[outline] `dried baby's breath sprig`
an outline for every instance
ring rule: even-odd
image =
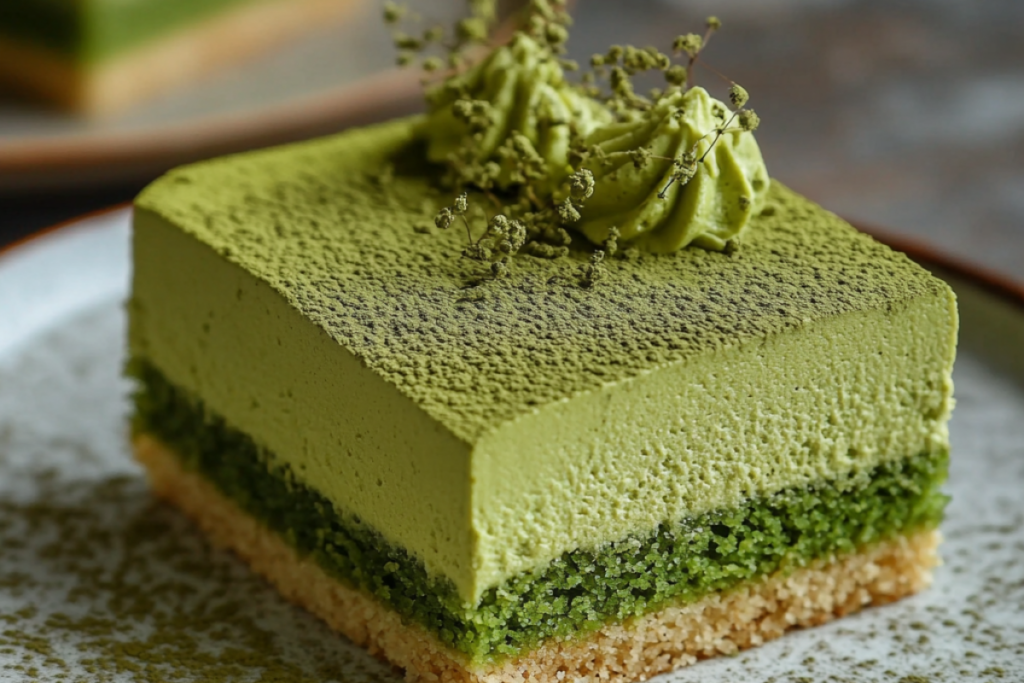
[[[497,0],[468,0],[469,16],[459,20],[447,31],[441,26],[436,24],[420,29],[425,19],[410,11],[406,5],[390,1],[384,4],[383,15],[385,24],[392,28],[392,39],[396,47],[401,51],[397,61],[398,65],[404,67],[419,63],[427,74],[441,73],[447,69],[454,73],[468,64],[467,49],[487,42],[497,15]],[[413,32],[404,31],[399,26],[404,23],[409,28],[415,26],[417,30]]]
[[[705,139],[709,135],[713,133],[714,137],[708,147],[697,161],[701,164],[724,134],[732,131],[743,132],[753,132],[759,126],[760,120],[754,110],[740,109],[733,112],[732,116],[722,125],[718,127],[698,140],[695,146]],[[734,84],[730,96],[736,90],[741,91],[744,105],[749,99],[746,90]],[[738,121],[737,126],[731,125]]]
[[[436,227],[442,230],[446,230],[454,223],[456,218],[461,218],[466,228],[468,240],[472,243],[472,236],[471,227],[466,216],[468,209],[468,195],[463,191],[455,200],[452,206],[448,207],[443,207],[434,218],[434,222]]]
[[[434,218],[435,226],[442,230],[446,230],[455,222],[455,216],[450,207],[443,207]]]
[[[601,279],[605,273],[603,264],[605,253],[604,251],[596,251],[591,254],[589,262],[581,265],[578,272],[579,285],[587,289],[593,287],[597,281]]]
[[[465,131],[437,160],[445,159],[447,172],[441,182],[459,196],[451,206],[441,209],[434,223],[443,230],[461,219],[468,238],[462,257],[485,265],[492,279],[508,277],[517,254],[547,259],[567,256],[572,239],[568,231],[585,218],[584,203],[617,179],[609,169],[621,163],[623,151],[637,170],[649,169],[653,159],[669,161],[668,177],[656,197],[667,200],[672,189],[686,186],[724,135],[756,131],[760,119],[748,108],[749,92],[702,62],[702,55],[722,21],[708,16],[703,34],[690,33],[679,36],[665,52],[655,47],[616,45],[589,58],[590,69],[580,75],[578,92],[604,104],[601,117],[609,111],[621,121],[638,121],[648,114],[662,116],[654,107],[688,89],[698,64],[729,82],[728,100],[732,108],[712,103],[712,128],[674,158],[656,157],[653,151],[662,147],[645,140],[638,148],[609,152],[586,138],[593,129],[576,106],[568,113],[556,106],[535,111],[536,127],[523,133],[511,126],[498,137],[495,126],[507,126],[506,112],[494,109],[505,105],[475,98],[488,96],[467,78],[448,78],[432,89],[429,98],[435,112],[446,106]],[[446,33],[438,28],[396,34],[396,42],[403,50],[402,61],[419,62],[427,73],[451,76],[466,65],[465,47],[486,42],[495,14],[495,0],[469,0],[471,14]],[[564,0],[528,0],[527,26],[523,31],[541,48],[540,64],[572,73],[580,65],[563,57],[571,23]],[[599,280],[611,256],[635,254],[635,248],[619,249],[620,230],[612,228],[587,263],[581,264],[578,282],[589,288]],[[545,159],[534,145],[547,142],[535,130],[548,131],[559,126],[568,127],[568,150],[563,159]],[[638,94],[633,81],[636,76],[660,70],[669,86]],[[386,9],[386,18],[393,26],[409,15],[404,10]],[[445,59],[424,53],[438,48],[448,51]],[[600,190],[591,169],[601,172]],[[469,210],[469,196],[481,199]]]
[[[572,21],[567,9],[567,0],[531,0],[528,6],[529,16],[527,23],[527,33],[535,40],[545,46],[557,55],[565,52],[565,45],[569,36],[569,27]]]
[[[395,32],[393,35],[393,43],[397,49],[412,52],[417,52],[422,51],[425,45],[422,39],[410,35],[403,32]]]
[[[760,119],[754,110],[745,109],[739,112],[738,111],[737,122],[740,128],[746,132],[755,132],[759,127],[760,123]]]
[[[620,236],[619,228],[613,226],[609,230],[607,237],[602,243],[601,248],[591,254],[589,262],[581,265],[578,270],[578,280],[581,287],[592,288],[605,274],[605,263],[607,259],[615,255],[618,250],[618,240]]]
[[[698,160],[696,156],[696,152],[697,142],[693,148],[673,160],[673,171],[666,185],[657,195],[659,199],[666,199],[668,190],[677,183],[681,186],[685,185],[696,175]]]
[[[703,38],[699,34],[691,33],[678,36],[673,42],[673,51],[678,54],[685,53],[690,56],[691,59],[695,59],[699,54],[704,44]]]
[[[564,223],[576,223],[581,217],[581,215],[577,209],[572,203],[569,197],[566,197],[564,201],[561,204],[557,205],[557,211],[559,216]]]
[[[679,36],[673,41],[673,52],[677,55],[684,54],[688,55],[688,62],[685,67],[685,77],[681,85],[685,87],[689,86],[689,78],[692,74],[694,65],[699,61],[701,52],[706,48],[712,37],[722,26],[722,22],[715,16],[709,16],[705,23],[705,33],[702,35],[691,33]],[[677,78],[683,72],[677,71],[672,75]]]
[[[745,89],[737,84],[733,83],[729,91],[729,99],[735,109],[741,109],[746,105],[749,100],[749,94]]]
[[[462,256],[467,259],[487,264],[489,272],[494,279],[506,277],[511,271],[511,260],[526,244],[528,232],[523,222],[499,213],[490,217],[481,235],[474,239],[472,225],[469,220],[470,208],[469,194],[463,192],[455,200],[452,206],[443,207],[434,218],[435,226],[442,230],[447,230],[457,219],[461,219],[466,229],[467,245],[462,252]]]
[[[487,40],[489,33],[489,27],[486,21],[479,17],[471,17],[459,21],[456,25],[456,34],[462,43],[481,43]]]
[[[614,46],[610,47],[606,55],[596,54],[590,59],[592,69],[585,81],[585,91],[589,96],[600,97],[601,93],[599,88],[594,88],[592,84],[601,79],[607,79],[610,93],[603,99],[612,111],[623,113],[630,111],[648,109],[660,95],[660,91],[652,94],[651,98],[636,95],[631,79],[635,75],[654,70],[666,71],[672,67],[671,57],[654,47],[639,49],[633,46]]]
[[[753,132],[759,125],[760,119],[753,110],[743,108],[749,101],[749,93],[741,86],[733,82],[729,94],[730,101],[739,108],[725,121],[725,110],[721,111],[720,117],[723,123],[694,142],[691,149],[673,160],[673,171],[666,185],[657,195],[659,199],[666,199],[668,192],[673,185],[684,186],[697,174],[698,164],[702,164],[724,134],[731,132]],[[710,136],[714,136],[704,151],[698,158],[697,152],[701,143]],[[634,156],[634,164],[638,157]],[[636,156],[639,150],[634,150]],[[733,126],[734,121],[737,125]]]
[[[699,63],[708,68],[699,58],[714,34],[723,25],[717,17],[712,16],[707,18],[704,34],[692,33],[683,34],[673,40],[671,54],[662,53],[657,47],[636,48],[632,46],[612,45],[605,54],[594,54],[590,59],[591,70],[584,80],[582,90],[587,95],[603,99],[612,111],[625,115],[632,111],[649,109],[664,95],[664,91],[654,89],[647,98],[636,95],[630,77],[653,70],[661,71],[668,85],[685,89],[689,87],[695,65]],[[602,96],[600,90],[593,83],[607,79],[609,92]],[[673,56],[685,56],[686,63],[673,63]]]
[[[383,17],[386,24],[391,25],[397,24],[406,14],[408,9],[405,5],[401,5],[391,1],[384,2]]]
[[[639,170],[648,166],[652,158],[653,154],[648,147],[640,147],[629,152],[634,167]]]
[[[594,193],[596,183],[592,172],[588,169],[583,168],[570,175],[569,179],[570,197],[575,201],[581,204],[592,197]]]
[[[466,125],[471,136],[477,136],[486,132],[495,124],[495,114],[492,104],[484,100],[459,99],[452,104],[452,111],[455,117]]]
[[[435,25],[424,30],[423,35],[423,41],[426,43],[436,43],[442,40],[444,36],[444,28],[438,25]]]
[[[608,256],[614,256],[618,250],[618,241],[620,234],[619,228],[614,226],[609,229],[609,234],[602,244],[604,250]]]
[[[664,74],[666,82],[671,85],[678,86],[685,86],[688,81],[689,70],[686,66],[679,64],[674,64],[665,70]]]
[[[510,261],[509,256],[505,256],[497,261],[491,263],[490,271],[493,279],[501,279],[509,276],[510,271],[509,267]]]

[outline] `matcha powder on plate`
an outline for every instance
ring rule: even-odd
[[[222,681],[398,681],[398,676],[300,610],[293,608],[228,554],[209,548],[184,517],[154,501],[127,450],[128,385],[121,377],[124,322],[119,297],[67,319],[16,352],[0,355],[0,636],[0,683],[31,681],[133,682]],[[1024,391],[967,350],[958,362],[959,424],[950,480],[953,499],[943,530],[947,539],[935,585],[921,596],[817,629],[797,632],[776,643],[672,675],[673,683],[875,681],[915,683],[1024,681],[1024,640],[1020,616],[1024,611],[1024,514],[1021,504]]]

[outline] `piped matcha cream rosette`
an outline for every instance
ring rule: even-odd
[[[590,683],[639,680],[914,593],[929,584],[943,511],[957,326],[956,299],[946,283],[766,176],[745,91],[732,83],[728,106],[688,83],[707,37],[682,36],[674,59],[655,50],[616,47],[595,58],[593,78],[570,85],[562,49],[567,18],[556,0],[533,0],[530,29],[482,61],[450,76],[431,96],[429,113],[331,137],[177,169],[147,188],[135,202],[128,372],[135,381],[134,449],[159,495],[180,507],[216,540],[232,548],[289,597],[414,680],[435,683]],[[651,69],[664,71],[670,89],[647,98],[635,94],[627,79]],[[427,42],[406,34],[396,41],[409,49]]]
[[[555,55],[525,33],[517,33],[508,45],[499,47],[488,57],[464,74],[450,79],[430,92],[428,99],[430,110],[423,133],[428,142],[427,158],[438,163],[457,161],[502,163],[501,148],[514,136],[520,136],[530,143],[528,153],[542,162],[548,182],[552,187],[572,172],[569,156],[573,136],[587,134],[612,120],[612,116],[599,102],[584,96],[566,80],[563,69]],[[498,178],[498,185],[506,188],[515,182],[507,165]],[[474,140],[465,155],[467,138]]]
[[[691,245],[721,251],[729,241],[737,239],[763,205],[771,181],[754,135],[735,123],[727,124],[734,113],[699,86],[687,90],[675,89],[660,98],[651,108],[629,119],[597,128],[587,138],[586,143],[597,148],[596,160],[587,165],[595,179],[594,194],[579,210],[581,217],[573,226],[596,244],[604,242],[613,226],[619,230],[619,241],[662,254]]]

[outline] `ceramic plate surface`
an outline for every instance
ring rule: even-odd
[[[228,554],[210,548],[178,513],[153,501],[126,445],[128,383],[120,377],[125,335],[124,301],[129,281],[129,209],[87,219],[0,255],[0,621],[0,681],[47,680],[119,681],[398,680],[396,674],[282,599]],[[1024,681],[1024,359],[1024,301],[953,272],[938,271],[959,293],[963,337],[955,373],[957,406],[951,428],[954,453],[942,565],[931,590],[894,605],[877,608],[823,627],[795,633],[739,656],[705,662],[658,680],[695,683],[850,681]]]

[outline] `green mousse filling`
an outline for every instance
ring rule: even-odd
[[[84,63],[93,63],[115,56],[151,39],[162,36],[231,7],[254,0],[138,0],[127,2],[120,0],[1,0],[0,5],[0,39],[6,37],[37,46]]]
[[[232,428],[199,401],[171,384],[155,366],[138,358],[129,363],[128,374],[138,380],[134,431],[152,435],[176,451],[187,468],[207,479],[239,507],[282,536],[300,555],[311,556],[328,574],[371,595],[404,617],[423,626],[447,645],[479,661],[514,655],[553,637],[575,637],[673,603],[686,602],[780,570],[790,570],[831,554],[850,552],[893,536],[939,525],[947,499],[939,490],[946,477],[948,456],[945,450],[881,464],[866,474],[846,476],[811,487],[794,489],[672,524],[662,524],[652,533],[608,544],[593,552],[567,552],[545,567],[519,575],[485,592],[478,605],[464,605],[451,581],[430,577],[419,560],[390,544],[356,517],[341,515],[326,497],[298,483],[290,470],[243,433]]]

